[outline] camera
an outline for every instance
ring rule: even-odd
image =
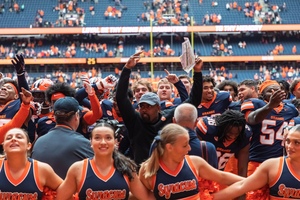
[[[126,133],[126,128],[124,124],[120,124],[117,120],[111,120],[106,117],[107,118],[103,118],[96,121],[96,123],[88,127],[88,132],[90,132],[91,133],[94,128],[99,124],[104,123],[108,124],[114,128],[115,132],[115,137],[118,141],[119,142],[121,141],[124,136],[125,131]]]

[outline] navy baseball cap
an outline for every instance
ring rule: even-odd
[[[57,100],[54,104],[54,112],[60,111],[61,112],[68,113],[74,111],[72,112],[77,112],[78,110],[82,110],[82,108],[79,104],[77,100],[73,97],[65,97]]]
[[[153,106],[153,105],[160,104],[160,100],[157,94],[156,94],[152,92],[148,92],[144,94],[143,94],[141,98],[140,99],[139,104],[144,103],[146,103]]]

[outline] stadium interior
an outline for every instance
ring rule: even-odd
[[[153,62],[154,77],[164,77],[163,69],[167,69],[174,73],[179,74],[183,73],[178,57],[182,54],[182,43],[185,37],[190,38],[196,55],[202,57],[205,63],[204,74],[208,74],[223,67],[230,71],[230,78],[238,82],[247,78],[252,79],[260,70],[263,66],[271,71],[275,68],[279,75],[275,78],[281,78],[281,70],[285,67],[292,68],[296,71],[293,77],[298,76],[299,60],[296,48],[300,46],[300,35],[298,25],[300,21],[300,3],[296,0],[289,0],[285,2],[281,0],[235,0],[231,1],[217,0],[110,0],[45,0],[41,1],[31,0],[0,0],[0,62],[3,73],[13,73],[13,68],[10,64],[10,60],[17,54],[21,53],[25,56],[27,65],[26,70],[33,77],[56,76],[54,72],[59,71],[68,74],[75,72],[88,71],[94,67],[102,76],[112,73],[118,73],[129,56],[140,50],[145,50],[144,57],[150,59],[138,64],[136,73],[143,78],[150,78],[151,62]],[[129,31],[110,32],[84,31],[85,30],[100,30],[99,26],[108,29],[114,27],[122,28],[127,27]],[[151,27],[164,27],[163,31],[132,31],[137,27]],[[190,31],[188,27],[195,28],[202,31]],[[51,33],[52,29],[59,30],[56,34]],[[182,29],[174,29],[174,27],[182,27]],[[55,62],[47,62],[57,58]],[[223,26],[223,31],[218,30]],[[169,32],[164,30],[173,30]]]

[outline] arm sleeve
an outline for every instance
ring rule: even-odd
[[[120,76],[117,87],[116,94],[116,99],[118,106],[120,112],[124,121],[124,123],[128,130],[129,134],[129,135],[134,132],[134,123],[136,120],[137,115],[135,110],[132,105],[128,97],[127,92],[129,85],[129,79],[131,71],[131,70],[124,67]],[[129,136],[132,137],[134,136]]]
[[[1,127],[0,128],[0,142],[1,144],[4,140],[4,136],[7,131],[13,128],[17,127],[21,127],[27,118],[23,116],[28,116],[30,109],[30,105],[26,105],[22,103],[20,108],[18,112],[16,114],[12,119],[11,121],[10,121],[6,124]]]
[[[87,112],[83,117],[85,121],[88,125],[90,125],[94,123],[99,119],[102,117],[102,110],[100,106],[100,103],[96,95],[95,94],[91,96],[89,96],[91,105],[91,111]]]
[[[79,104],[90,109],[91,109],[91,105],[89,101],[86,99],[88,95],[85,90],[86,89],[82,88],[78,90],[77,91],[75,95],[76,100],[80,103]]]
[[[27,90],[30,91],[28,84],[26,80],[25,75],[26,72],[23,72],[25,73],[19,76],[17,74],[18,85],[19,89],[18,87],[19,90],[20,92],[22,87]]]
[[[188,93],[184,85],[180,79],[178,82],[174,84],[174,85],[178,91],[181,101],[182,102],[184,102],[188,97]]]
[[[202,98],[202,93],[203,89],[202,84],[202,72],[195,72],[193,78],[194,83],[193,84],[190,95],[190,97],[184,102],[189,103],[190,103],[197,107],[200,105]]]
[[[218,169],[218,161],[217,154],[215,146],[211,143],[210,142],[206,142],[206,146],[208,155],[208,163],[215,168]]]

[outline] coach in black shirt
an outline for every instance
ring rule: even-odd
[[[175,108],[167,110],[161,111],[158,96],[154,93],[149,92],[144,94],[141,98],[139,102],[139,113],[133,108],[131,103],[126,94],[129,83],[129,81],[131,70],[137,63],[139,61],[141,52],[138,52],[130,57],[127,63],[123,68],[118,84],[116,94],[116,100],[118,104],[119,110],[123,118],[125,124],[128,130],[130,140],[130,144],[134,155],[134,159],[137,164],[140,164],[144,161],[149,157],[149,152],[150,146],[154,138],[157,134],[159,130],[163,128],[166,124],[171,123],[174,113]],[[202,60],[198,57],[195,62],[194,71],[194,81],[192,90],[189,98],[185,101],[192,104],[197,107],[201,103],[202,93],[202,73],[201,71],[203,64]]]

